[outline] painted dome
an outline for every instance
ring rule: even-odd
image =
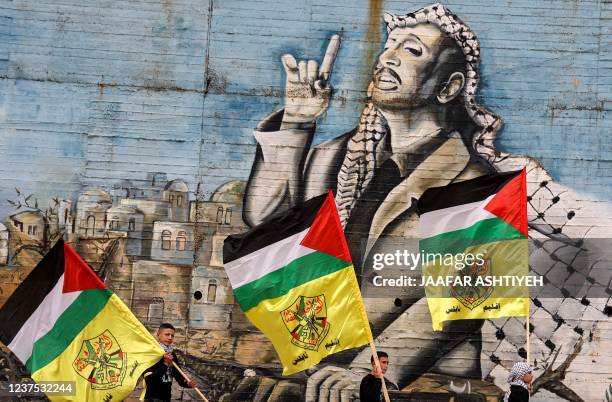
[[[243,197],[246,187],[246,181],[240,180],[235,180],[223,184],[216,189],[211,196],[210,201],[214,202],[227,203],[236,205],[241,206],[243,201]]]
[[[188,186],[187,185],[183,180],[179,179],[175,179],[175,180],[169,182],[165,187],[165,191],[182,192],[189,192]]]
[[[79,195],[79,202],[87,202],[108,203],[112,203],[112,199],[109,193],[102,189],[98,188],[88,190],[84,191]]]

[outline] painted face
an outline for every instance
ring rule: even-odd
[[[456,56],[456,52],[448,52],[443,50],[449,50],[448,39],[436,26],[429,24],[419,24],[415,26],[395,28],[390,32],[383,51],[379,56],[372,83],[372,99],[377,106],[397,109],[410,108],[423,105],[435,98],[437,88],[440,88],[441,80],[449,77],[443,77],[440,70],[447,71],[436,67],[441,63],[459,63]],[[449,60],[450,56],[456,60]]]
[[[170,346],[173,342],[173,341],[175,334],[175,330],[168,328],[164,328],[159,330],[158,329],[157,335],[159,342],[167,346]]]

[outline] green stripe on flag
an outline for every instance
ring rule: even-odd
[[[234,289],[234,294],[241,307],[245,312],[254,307],[263,300],[275,298],[284,295],[290,290],[305,283],[335,272],[352,265],[348,262],[329,255],[316,251],[312,253],[294,260],[284,267],[268,274],[254,281]]]
[[[477,222],[471,226],[463,229],[448,232],[427,238],[421,240],[419,244],[422,251],[426,253],[456,254],[461,253],[468,247],[483,244],[505,240],[522,239],[526,237],[506,222],[497,218],[492,218]],[[428,262],[424,258],[423,263]]]
[[[84,328],[87,324],[93,320],[96,316],[106,305],[113,292],[107,289],[94,289],[82,291],[75,301],[66,309],[55,323],[52,329],[34,343],[32,354],[26,363],[26,367],[32,374],[53,361],[65,350]]]

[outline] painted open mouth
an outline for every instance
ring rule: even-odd
[[[394,90],[398,88],[401,83],[401,79],[396,72],[388,68],[383,68],[375,73],[374,81],[374,85],[379,89],[384,90]]]

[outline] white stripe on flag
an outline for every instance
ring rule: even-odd
[[[467,228],[481,220],[494,218],[497,217],[484,209],[484,208],[495,195],[495,193],[484,200],[428,212],[420,216],[418,235],[420,239],[428,238],[439,234]]]
[[[225,264],[225,269],[233,288],[235,289],[258,279],[285,266],[295,259],[314,252],[312,249],[301,246],[300,243],[306,235],[309,228],[303,231],[260,249],[252,253]]]
[[[25,364],[31,355],[34,343],[48,332],[54,325],[61,315],[76,299],[80,295],[81,291],[67,293],[63,294],[64,274],[59,279],[55,286],[33,313],[26,321],[8,346],[9,349]]]

